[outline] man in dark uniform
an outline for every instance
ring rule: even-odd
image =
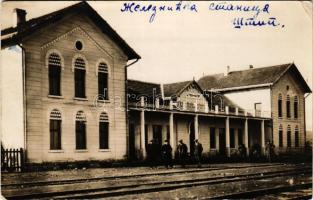
[[[183,143],[183,140],[179,140],[179,143],[177,147],[177,154],[179,163],[181,164],[183,168],[185,168],[185,164],[187,159],[187,153],[188,149],[187,145]]]
[[[240,144],[238,148],[239,154],[241,159],[244,160],[246,157],[246,148],[244,144]]]
[[[274,154],[274,148],[275,148],[274,144],[269,141],[268,141],[266,145],[266,150],[265,148],[266,152],[267,158],[269,162],[273,162],[272,161]]]
[[[162,145],[161,149],[162,157],[164,164],[166,168],[173,167],[172,160],[172,148],[169,143],[168,140],[165,140],[165,144]]]
[[[147,160],[151,168],[155,167],[155,154],[154,150],[155,152],[154,147],[155,149],[154,145],[154,141],[153,139],[151,140],[150,141],[147,146]]]
[[[201,168],[201,159],[203,148],[201,143],[196,139],[195,141],[194,154],[195,160],[197,163],[199,168],[200,166]]]

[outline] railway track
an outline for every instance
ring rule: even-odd
[[[212,171],[220,171],[230,169],[241,169],[249,167],[249,168],[253,168],[272,167],[285,166],[282,164],[264,164],[260,165],[245,166],[220,167],[218,168],[204,167],[199,169],[184,169],[176,171],[170,171],[154,173],[146,173],[129,175],[113,176],[107,176],[91,178],[71,179],[64,180],[46,181],[37,181],[18,183],[5,184],[1,184],[1,187],[5,189],[6,188],[24,188],[37,186],[54,185],[60,185],[67,184],[80,183],[91,182],[109,180],[113,180],[131,178],[135,178],[153,176],[157,176],[161,175],[163,176],[177,174],[196,173],[205,172],[209,170]]]
[[[292,169],[288,170],[280,170],[261,173],[252,173],[236,175],[232,175],[215,177],[195,178],[179,180],[163,181],[156,181],[144,182],[135,183],[123,184],[116,186],[103,187],[82,189],[75,189],[73,184],[73,190],[46,192],[27,194],[13,194],[9,196],[5,196],[9,199],[36,199],[40,198],[55,199],[82,199],[95,198],[112,197],[153,192],[168,191],[183,188],[198,186],[210,185],[227,183],[244,181],[265,179],[279,177],[300,175],[301,174],[311,174],[311,167],[307,167],[300,169],[296,170]]]
[[[215,196],[208,199],[255,199],[259,197],[261,198],[264,197],[264,194],[268,195],[266,196],[278,194],[278,196],[272,196],[273,199],[279,197],[280,194],[284,192],[289,192],[286,194],[294,192],[301,191],[304,189],[308,189],[312,188],[312,183],[302,183],[304,184],[300,184],[285,186],[281,186],[270,188],[260,189],[242,192],[218,196]],[[307,194],[300,194],[295,197],[291,197],[287,199],[299,199],[303,200],[312,198],[312,193],[311,195]]]

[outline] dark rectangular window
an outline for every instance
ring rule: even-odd
[[[86,123],[83,121],[76,121],[76,149],[86,149]]]
[[[107,100],[109,99],[108,96],[108,74],[106,73],[99,72],[98,75],[98,94],[103,96],[103,98]]]
[[[297,119],[298,117],[298,102],[294,102],[294,118]]]
[[[238,129],[238,145],[244,144],[243,143],[243,136],[242,129]]]
[[[215,127],[211,127],[210,130],[210,147],[211,149],[215,149],[216,148],[215,135]]]
[[[283,147],[283,131],[281,130],[279,130],[279,147]]]
[[[75,97],[84,98],[86,98],[85,91],[85,70],[81,69],[75,69],[75,75],[74,73],[75,79]]]
[[[230,148],[235,148],[235,141],[234,130],[232,127],[230,130]]]
[[[282,117],[282,101],[280,98],[278,101],[278,116],[281,117]]]
[[[291,147],[291,131],[287,131],[287,147]]]
[[[287,118],[290,118],[291,117],[290,110],[290,101],[287,100],[286,103],[286,110]]]
[[[60,90],[60,80],[61,70],[59,66],[55,66],[51,65],[49,67],[49,94],[51,95],[55,95],[59,96],[61,95]]]
[[[299,147],[299,132],[297,131],[295,131],[295,147]]]
[[[149,125],[145,124],[145,144],[147,150],[148,140],[148,126]]]
[[[109,123],[107,122],[99,122],[99,145],[100,149],[109,149]]]
[[[61,120],[50,120],[50,149],[53,150],[57,150],[61,149]]]

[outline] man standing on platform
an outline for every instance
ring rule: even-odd
[[[201,159],[203,148],[201,143],[196,139],[195,141],[195,145],[194,152],[195,160],[197,163],[199,168],[200,166],[201,168]]]
[[[177,152],[178,160],[182,167],[185,168],[185,166],[187,159],[187,154],[188,148],[186,144],[182,142],[184,141],[183,140],[179,140],[179,143],[177,147]]]
[[[165,144],[163,146],[162,144],[161,150],[163,161],[166,168],[173,167],[172,160],[172,148],[169,143],[168,140],[165,140]]]

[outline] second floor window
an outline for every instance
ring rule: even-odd
[[[75,97],[82,98],[86,98],[85,91],[85,76],[86,72],[85,65],[86,65],[84,59],[80,58],[78,58],[75,60],[74,67],[75,91]]]
[[[297,119],[298,117],[298,98],[296,95],[294,98],[294,118]]]
[[[105,100],[108,100],[108,68],[106,64],[102,62],[101,62],[98,67],[98,94],[102,96]]]
[[[287,118],[290,118],[291,117],[290,110],[290,97],[291,96],[287,95],[286,100],[286,114]]]
[[[282,117],[282,96],[283,95],[279,94],[278,99],[278,117]]]
[[[61,94],[60,88],[61,76],[61,60],[60,56],[56,53],[51,53],[49,56],[48,60],[49,80],[49,95],[53,95],[60,96]]]

